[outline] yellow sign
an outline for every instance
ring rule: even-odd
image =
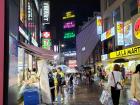
[[[129,56],[136,55],[140,54],[140,46],[136,46],[136,47],[129,48],[122,50],[121,50],[114,52],[110,53],[109,56],[111,58],[116,58]]]
[[[64,17],[62,18],[65,19],[74,18],[75,16],[75,14],[71,11],[67,11],[69,12],[66,12]]]

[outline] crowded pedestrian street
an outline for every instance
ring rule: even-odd
[[[0,0],[0,105],[140,105],[140,0]]]

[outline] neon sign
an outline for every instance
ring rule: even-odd
[[[75,37],[75,32],[65,32],[64,35],[64,39],[70,39]]]
[[[71,11],[67,11],[69,12],[66,12],[64,17],[62,18],[65,19],[74,18],[75,16],[75,14]]]
[[[64,29],[69,28],[67,29],[71,28],[74,28],[75,26],[75,22],[73,21],[69,21],[63,24],[65,25],[63,27]]]

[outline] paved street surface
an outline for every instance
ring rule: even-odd
[[[73,94],[68,94],[65,90],[65,95],[63,103],[58,103],[54,105],[101,105],[99,101],[100,94],[101,90],[99,90],[99,87],[95,85],[89,85],[81,84],[81,85],[77,87],[77,88],[74,92]]]

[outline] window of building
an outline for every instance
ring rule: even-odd
[[[117,0],[108,0],[108,4],[109,6],[113,3],[115,3],[113,2]]]
[[[113,12],[113,22],[116,23],[116,21],[120,21],[121,20],[120,7],[118,8],[114,11]]]
[[[104,19],[104,32],[111,28],[112,26],[113,28],[113,15],[111,14],[110,16]]]
[[[125,21],[129,20],[132,16],[136,15],[138,12],[137,0],[125,0],[125,2],[123,4],[123,20]]]

